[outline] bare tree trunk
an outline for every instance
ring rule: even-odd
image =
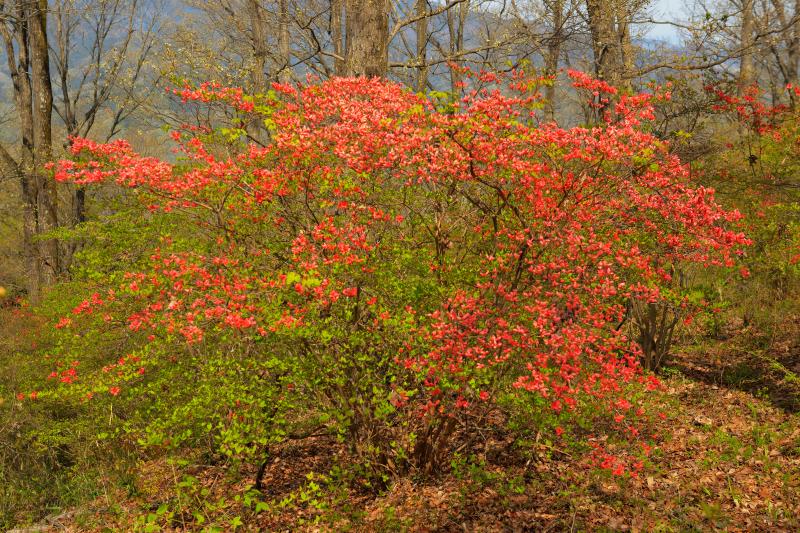
[[[800,82],[798,78],[798,68],[800,64],[800,24],[790,22],[786,12],[784,0],[772,0],[771,4],[775,10],[776,17],[781,27],[785,29],[781,34],[785,48],[785,54],[780,50],[776,41],[770,41],[770,49],[783,78],[783,83],[795,86]],[[797,107],[797,97],[793,91],[788,91],[790,103],[793,108]],[[792,15],[800,14],[800,0],[795,0]]]
[[[346,74],[345,69],[345,44],[343,32],[343,18],[342,14],[344,6],[342,0],[331,0],[330,6],[331,10],[330,25],[331,38],[333,46],[333,50],[336,57],[334,59],[334,71],[337,76],[343,76]]]
[[[344,70],[346,75],[351,76],[385,77],[388,71],[388,11],[387,0],[347,0],[346,19],[346,36],[347,40]]]
[[[742,0],[741,29],[740,42],[740,46],[742,50],[740,61],[740,67],[737,84],[740,95],[749,86],[753,83],[754,69],[753,55],[754,33],[754,0]]]
[[[456,9],[449,9],[447,12],[447,23],[449,36],[450,54],[453,58],[457,57],[464,48],[464,32],[467,16],[469,12],[469,0],[465,0],[464,2],[460,3]],[[458,70],[450,68],[451,90],[455,98],[461,92],[460,85],[462,79],[462,75]]]
[[[44,171],[43,165],[52,158],[52,136],[51,119],[53,107],[53,98],[49,66],[49,53],[46,30],[47,0],[18,0],[9,7],[13,15],[10,24],[4,20],[0,24],[0,31],[5,47],[5,53],[12,82],[21,140],[19,163],[15,163],[7,151],[2,148],[2,166],[5,172],[13,171],[19,178],[23,203],[22,212],[24,251],[29,272],[27,289],[29,298],[33,301],[38,301],[42,287],[54,283],[59,272],[59,247],[55,239],[39,240],[39,236],[56,228],[58,223],[55,183]]]
[[[628,75],[634,70],[634,51],[632,43],[630,31],[631,15],[631,9],[628,0],[616,0],[615,5],[616,32],[618,41],[619,59],[619,70],[617,86],[626,88],[630,88],[630,79]]]
[[[32,88],[34,101],[32,110],[34,130],[34,176],[37,192],[36,205],[38,228],[40,234],[52,231],[58,226],[57,197],[55,181],[44,173],[43,165],[52,159],[52,129],[51,125],[53,106],[53,95],[50,74],[49,55],[46,20],[47,0],[38,0],[30,6],[29,30]],[[42,270],[42,281],[47,285],[54,283],[60,271],[58,242],[54,238],[40,242]]]
[[[610,5],[602,0],[587,0],[587,10],[594,57],[595,75],[613,85],[618,86],[624,78],[623,74],[624,64],[621,40],[616,21],[619,10],[614,4]]]
[[[420,17],[416,24],[416,52],[418,65],[416,83],[416,90],[423,93],[427,89],[428,77],[427,53],[428,41],[428,4],[427,0],[416,0],[415,11],[416,16]]]
[[[18,1],[14,6],[14,14],[17,20],[12,35],[6,26],[2,26],[8,64],[10,70],[19,122],[21,142],[20,151],[20,160],[16,170],[19,177],[23,203],[22,207],[23,239],[24,253],[29,274],[27,278],[27,288],[29,299],[37,302],[43,281],[42,264],[40,259],[39,248],[34,239],[38,230],[37,217],[38,199],[37,182],[34,177],[35,161],[34,128],[32,110],[32,91],[30,75],[29,36],[27,6]],[[16,40],[16,57],[14,50]]]
[[[291,80],[291,71],[290,64],[291,60],[289,22],[288,0],[279,0],[279,50],[281,66],[278,75],[279,82],[286,83]]]
[[[563,39],[564,13],[564,0],[552,0],[554,1],[546,3],[550,11],[553,28],[553,32],[547,41],[547,53],[545,59],[545,74],[550,77],[555,77],[558,72],[558,67]],[[556,85],[554,81],[553,83],[546,86],[545,91],[545,115],[546,119],[551,121],[555,120],[556,90]]]
[[[266,80],[265,73],[267,54],[267,40],[266,24],[263,14],[263,10],[260,4],[260,0],[248,0],[248,14],[250,18],[253,52],[253,67],[251,75],[253,86],[256,93],[264,92],[266,89]]]

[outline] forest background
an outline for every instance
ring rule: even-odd
[[[643,0],[407,0],[0,0],[0,527],[163,530],[308,529],[400,530],[796,530],[800,525],[800,336],[800,210],[797,172],[800,167],[800,2],[777,0],[650,2]]]

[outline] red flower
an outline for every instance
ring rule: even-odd
[[[344,296],[349,297],[354,297],[356,296],[358,291],[356,287],[349,287],[347,288],[346,288],[341,291]]]

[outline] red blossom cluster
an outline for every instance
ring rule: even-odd
[[[746,88],[741,96],[730,94],[718,87],[706,86],[705,90],[715,96],[719,102],[712,106],[713,110],[724,113],[730,113],[740,122],[746,125],[760,135],[773,134],[778,141],[779,135],[777,131],[778,118],[790,109],[784,104],[771,105],[762,100],[763,90],[755,84]],[[790,84],[786,89],[790,91],[794,89]]]

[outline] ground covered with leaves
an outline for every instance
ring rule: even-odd
[[[255,466],[232,471],[229,466],[201,464],[196,458],[186,457],[178,464],[161,459],[143,460],[135,466],[129,488],[112,487],[90,505],[56,517],[43,524],[54,530],[92,531],[139,529],[208,530],[323,531],[693,531],[797,531],[800,523],[800,417],[776,405],[765,395],[737,389],[736,383],[716,384],[697,381],[674,369],[664,380],[665,387],[657,399],[667,416],[655,428],[664,438],[639,477],[618,479],[605,472],[577,467],[568,447],[541,435],[524,442],[497,428],[487,428],[484,443],[468,454],[459,455],[444,475],[423,482],[405,478],[381,490],[360,486],[357,478],[335,466],[347,463],[347,449],[326,435],[285,443],[273,451],[272,459],[265,467],[262,491],[254,490]],[[738,364],[731,359],[726,367],[717,370],[723,378]],[[683,353],[675,363],[689,367],[692,356]],[[195,506],[202,501],[206,507],[199,521]],[[191,473],[178,476],[178,465]]]

